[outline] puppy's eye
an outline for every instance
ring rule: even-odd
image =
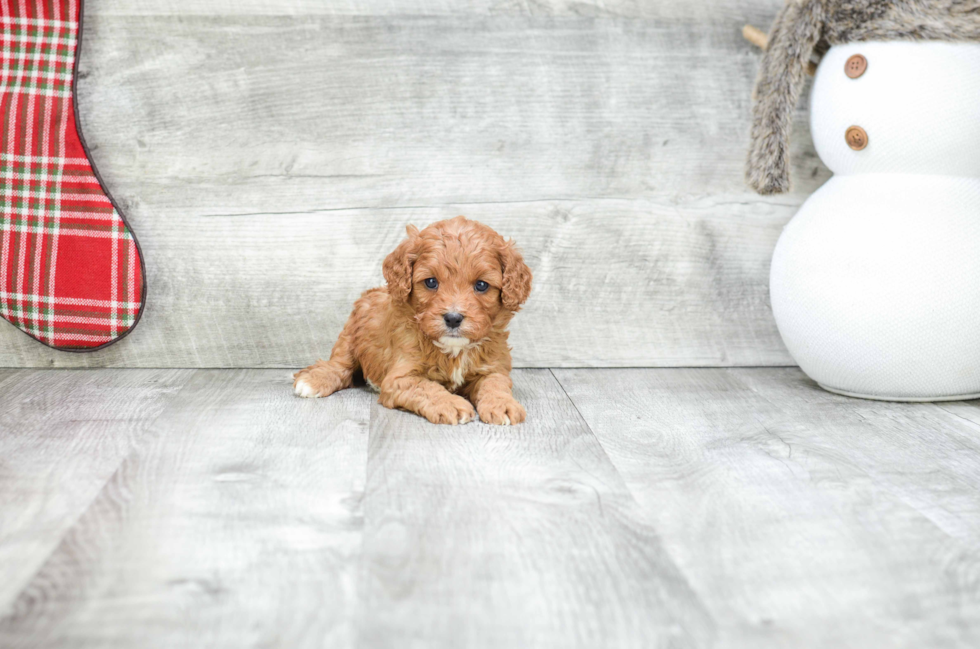
[[[438,280],[435,278],[429,278],[423,281],[426,287],[433,290],[438,288]]]
[[[482,280],[478,280],[474,286],[475,290],[479,293],[483,293],[487,291],[490,287],[488,283]]]

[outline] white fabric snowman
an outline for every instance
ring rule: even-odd
[[[774,193],[788,189],[788,129],[809,55],[824,42],[829,46],[817,69],[811,96],[811,133],[819,157],[836,174],[809,199],[785,229],[774,252],[770,281],[772,309],[785,344],[802,369],[824,388],[847,395],[892,400],[936,400],[980,397],[980,3],[816,0],[791,0],[773,28],[757,89],[748,180],[760,193]]]

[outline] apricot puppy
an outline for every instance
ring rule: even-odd
[[[467,423],[478,413],[483,422],[502,425],[523,423],[527,412],[512,396],[511,365],[507,326],[531,292],[532,274],[512,241],[507,241],[486,225],[461,217],[434,223],[421,231],[409,225],[406,238],[383,262],[383,273],[388,286],[368,290],[361,296],[333,348],[329,361],[320,361],[294,374],[294,392],[301,397],[324,397],[352,385],[354,375],[359,369],[369,385],[380,392],[379,403],[389,408],[399,408],[419,414],[434,423],[452,424]]]

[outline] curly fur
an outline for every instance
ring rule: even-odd
[[[769,37],[769,44],[761,63],[754,94],[751,142],[746,169],[746,183],[761,194],[781,193],[790,190],[789,145],[793,114],[805,81],[805,69],[814,51],[824,46],[871,40],[913,40],[980,41],[980,0],[789,0],[774,22]]]
[[[320,361],[294,374],[294,390],[302,397],[322,397],[352,385],[357,372],[380,391],[379,402],[387,407],[405,409],[423,416],[435,423],[466,423],[478,414],[485,423],[516,424],[525,420],[526,412],[511,394],[511,362],[507,326],[531,293],[532,274],[512,241],[506,241],[486,225],[460,217],[433,224],[421,231],[411,225],[406,229],[407,237],[385,260],[382,267],[387,286],[366,291],[358,300],[327,361]],[[443,316],[449,312],[465,316],[458,330],[448,329]],[[474,287],[479,279],[491,285],[485,293],[477,292]],[[439,287],[431,289],[424,284],[427,278],[437,278]]]

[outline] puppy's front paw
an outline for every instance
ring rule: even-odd
[[[298,396],[306,398],[326,397],[344,387],[344,378],[337,372],[323,364],[314,364],[294,374],[294,393]]]
[[[426,404],[419,413],[431,422],[437,424],[464,424],[475,419],[476,413],[471,403],[465,398],[455,395],[448,395]]]
[[[481,399],[478,406],[479,415],[482,422],[497,425],[509,425],[521,423],[526,420],[526,410],[510,395],[504,396],[487,396]]]

